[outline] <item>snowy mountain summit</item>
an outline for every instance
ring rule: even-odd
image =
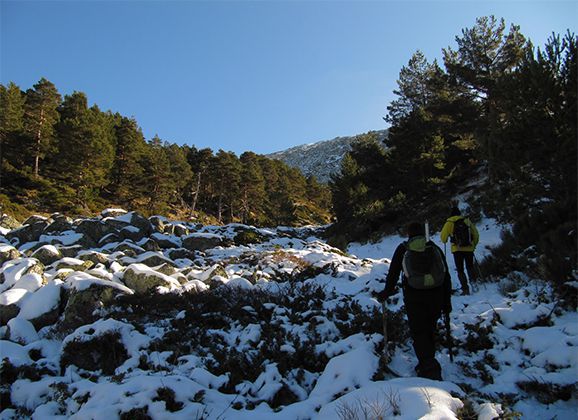
[[[292,167],[298,168],[306,176],[314,176],[321,182],[328,182],[331,174],[338,172],[340,168],[341,161],[346,153],[351,150],[351,144],[356,140],[358,136],[348,136],[344,137],[338,137],[331,140],[321,141],[311,144],[300,145],[286,150],[273,153],[265,156],[270,158],[280,160]],[[387,137],[388,130],[374,131],[381,142]]]
[[[415,377],[416,359],[408,332],[401,291],[387,300],[388,342],[384,344],[381,303],[374,296],[383,289],[392,251],[402,238],[392,237],[375,244],[351,244],[346,254],[319,239],[315,227],[261,229],[246,225],[206,226],[154,216],[150,218],[112,208],[97,217],[72,220],[61,215],[30,218],[19,227],[0,219],[0,419],[153,419],[290,420],[419,419],[514,418],[517,412],[525,419],[574,419],[577,411],[576,374],[578,367],[578,313],[560,306],[545,283],[517,275],[498,282],[479,283],[471,295],[452,297],[451,330],[454,361],[450,360],[448,344],[440,340],[436,355],[442,367],[444,382]],[[485,245],[493,245],[499,236],[495,224],[486,221],[479,228]]]

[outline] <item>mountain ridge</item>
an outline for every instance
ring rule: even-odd
[[[351,136],[340,136],[330,140],[324,140],[292,147],[284,150],[264,155],[269,158],[280,160],[290,166],[298,169],[306,176],[314,176],[321,182],[327,183],[330,179],[331,175],[339,171],[342,160],[346,153],[351,150],[351,144],[362,134]],[[384,141],[388,133],[388,129],[370,131],[365,134],[375,133],[380,141]]]

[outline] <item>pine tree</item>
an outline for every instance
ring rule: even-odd
[[[31,151],[30,151],[33,162],[33,172],[36,178],[39,176],[40,166],[40,161],[44,158],[47,153],[54,152],[54,126],[58,122],[59,116],[57,109],[61,101],[61,97],[54,84],[43,78],[26,92],[25,129],[32,140]]]
[[[259,224],[264,220],[263,207],[266,198],[265,183],[258,157],[254,152],[245,152],[239,157],[242,165],[240,186],[241,214],[242,223],[250,223]]]
[[[519,26],[511,25],[509,31],[505,34],[505,24],[504,19],[497,20],[494,16],[478,18],[474,27],[462,30],[462,36],[454,38],[459,48],[455,51],[449,48],[443,50],[445,66],[457,89],[464,95],[479,105],[480,120],[478,123],[479,139],[489,163],[488,167],[490,176],[494,178],[493,162],[499,151],[500,146],[496,141],[496,133],[499,129],[500,123],[500,117],[497,107],[501,94],[497,88],[500,79],[515,70],[527,49],[531,47],[519,30]]]
[[[165,211],[173,193],[176,188],[171,172],[170,161],[162,141],[156,134],[150,141],[142,156],[142,166],[146,168],[138,184],[147,201],[146,208],[149,213],[161,212]]]
[[[165,151],[169,160],[172,183],[175,189],[172,200],[178,202],[182,207],[186,207],[185,199],[193,178],[193,173],[190,165],[187,159],[187,151],[186,149],[175,144],[171,144],[165,147]]]
[[[56,127],[59,153],[51,160],[47,158],[47,166],[51,166],[52,175],[77,191],[77,203],[85,209],[99,196],[101,191],[109,182],[110,173],[114,157],[114,134],[111,120],[96,107],[88,108],[88,101],[86,95],[81,92],[75,92],[71,95],[66,95],[60,109],[60,121]]]
[[[116,140],[115,157],[111,175],[111,183],[109,187],[113,199],[120,204],[133,202],[133,201],[143,197],[144,193],[142,189],[142,179],[145,172],[143,165],[143,158],[146,153],[146,142],[136,120],[125,117],[119,117],[119,121],[115,128],[115,136]]]
[[[13,160],[20,154],[17,151],[17,142],[21,137],[22,132],[24,125],[24,109],[25,99],[19,87],[11,81],[6,87],[0,83],[0,191],[2,191],[2,181],[5,164],[4,159],[6,158],[17,166],[19,164]]]

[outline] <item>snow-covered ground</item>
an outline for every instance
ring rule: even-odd
[[[154,233],[138,234],[131,213],[114,217],[105,212],[102,220],[125,227],[126,237],[101,239],[96,246],[80,246],[72,257],[50,254],[79,243],[79,228],[41,236],[33,242],[19,243],[4,229],[0,291],[0,355],[2,361],[1,418],[76,419],[152,418],[157,419],[328,419],[426,418],[433,419],[472,418],[491,419],[517,412],[525,419],[576,419],[578,412],[576,385],[578,377],[578,313],[555,306],[547,284],[520,276],[497,283],[481,284],[471,296],[454,296],[451,323],[455,357],[451,363],[447,348],[440,346],[438,353],[445,381],[441,382],[414,377],[415,356],[409,341],[394,342],[390,367],[403,377],[394,377],[382,370],[381,304],[372,295],[382,289],[391,256],[402,238],[392,236],[374,244],[352,244],[345,255],[317,238],[312,231],[283,228],[264,230],[239,225],[203,227],[164,220]],[[489,219],[478,225],[482,239],[476,257],[483,258],[489,246],[499,243],[499,227]],[[388,301],[390,316],[403,316],[401,293]],[[242,230],[259,236],[254,244],[244,245],[235,240]],[[152,238],[162,245],[158,250],[148,241]],[[43,243],[50,243],[41,254],[35,254]],[[99,263],[85,265],[88,256]],[[188,247],[189,241],[208,241]],[[45,265],[36,264],[42,254]]]

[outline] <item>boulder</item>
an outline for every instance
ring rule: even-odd
[[[135,226],[131,225],[124,227],[120,230],[118,234],[122,241],[126,239],[134,242],[138,242],[144,238],[146,234],[146,232]]]
[[[71,220],[65,216],[57,213],[51,216],[52,222],[44,229],[44,233],[46,234],[61,233],[73,229],[73,225]]]
[[[0,274],[0,293],[10,288],[23,276],[27,274],[34,274],[32,273],[43,275],[45,267],[41,262],[34,258],[21,258],[5,263],[2,268],[2,272]]]
[[[92,371],[96,371],[101,370],[104,375],[113,375],[117,369],[130,357],[124,344],[122,335],[117,328],[111,328],[107,330],[100,327],[96,328],[91,325],[87,325],[78,329],[64,340],[60,362],[61,371],[64,372],[67,366],[72,365],[85,370]],[[119,322],[114,320],[106,320],[106,322]]]
[[[161,251],[161,247],[159,245],[155,240],[148,238],[145,242],[141,244],[142,248],[146,250],[146,251],[159,252]]]
[[[18,228],[22,226],[23,225],[14,218],[8,215],[4,214],[4,215],[0,216],[0,227],[6,229],[13,230]]]
[[[102,237],[98,243],[99,246],[102,247],[108,244],[113,243],[117,243],[122,242],[122,240],[119,234],[115,233],[110,233],[103,237]]]
[[[160,248],[164,249],[179,248],[180,246],[180,241],[173,236],[156,232],[151,235],[150,239],[156,242]]]
[[[175,263],[171,260],[165,257],[161,254],[155,252],[149,251],[139,256],[136,261],[137,263],[144,264],[150,267],[156,267],[162,265],[169,265],[175,267]]]
[[[172,260],[184,259],[188,259],[192,260],[196,257],[194,252],[184,248],[174,248],[176,249],[171,249],[167,251],[167,256]]]
[[[220,246],[224,244],[223,237],[219,235],[213,234],[209,234],[195,233],[186,236],[182,238],[182,247],[192,251],[203,251]]]
[[[17,240],[19,245],[25,244],[25,243],[38,241],[48,223],[44,220],[45,221],[40,221],[30,224],[26,224],[21,227],[11,231],[4,236],[11,242],[15,239]]]
[[[67,279],[66,284],[70,288],[67,302],[64,311],[64,317],[63,326],[66,328],[76,328],[79,326],[91,323],[98,319],[99,315],[94,312],[103,307],[111,305],[119,295],[129,295],[133,292],[122,285],[105,280],[99,279],[82,273],[72,275]]]
[[[52,245],[44,245],[32,253],[31,257],[38,259],[40,262],[46,266],[51,264],[63,258],[61,251]]]
[[[0,266],[6,262],[7,261],[15,259],[21,257],[22,255],[16,248],[10,245],[0,245]]]
[[[87,260],[83,260],[75,258],[63,258],[52,264],[53,267],[56,271],[70,269],[76,271],[81,271],[79,272],[85,271],[91,268],[95,265],[93,261]]]
[[[175,226],[174,224],[173,234],[176,236],[180,237],[185,236],[190,234],[190,230],[185,226],[181,224],[176,224]]]
[[[138,294],[146,294],[150,292],[153,292],[159,287],[170,289],[180,288],[180,284],[176,279],[156,271],[143,264],[130,264],[123,274],[123,281],[126,286],[134,290]]]
[[[77,257],[79,260],[86,261],[90,261],[94,263],[94,265],[101,264],[105,265],[109,264],[109,261],[107,255],[99,252],[93,251],[83,251],[79,253],[78,253]]]
[[[76,232],[81,233],[95,243],[99,243],[100,240],[105,236],[111,233],[115,233],[116,229],[108,224],[96,219],[85,219],[80,221],[76,227]]]
[[[148,219],[156,232],[163,233],[165,228],[165,220],[163,217],[159,216],[153,216]]]
[[[48,223],[48,219],[46,217],[38,215],[33,215],[29,217],[21,224],[25,225],[29,225],[34,224],[40,222],[44,222]]]
[[[84,248],[83,246],[79,245],[72,245],[70,246],[62,246],[58,248],[60,252],[61,252],[63,257],[67,257],[72,258],[77,257],[77,256]]]
[[[18,316],[31,322],[37,331],[46,326],[51,325],[57,322],[60,316],[62,307],[61,302],[65,302],[62,283],[53,281],[47,284],[28,296],[25,301],[19,304],[21,310]]]
[[[106,209],[101,212],[101,216],[104,218],[111,217],[116,217],[124,215],[128,212],[127,211],[123,209],[117,208],[108,208],[110,209]]]
[[[9,321],[17,316],[20,312],[20,305],[27,300],[26,299],[30,297],[31,293],[24,289],[11,289],[0,294],[0,325],[6,325]]]

